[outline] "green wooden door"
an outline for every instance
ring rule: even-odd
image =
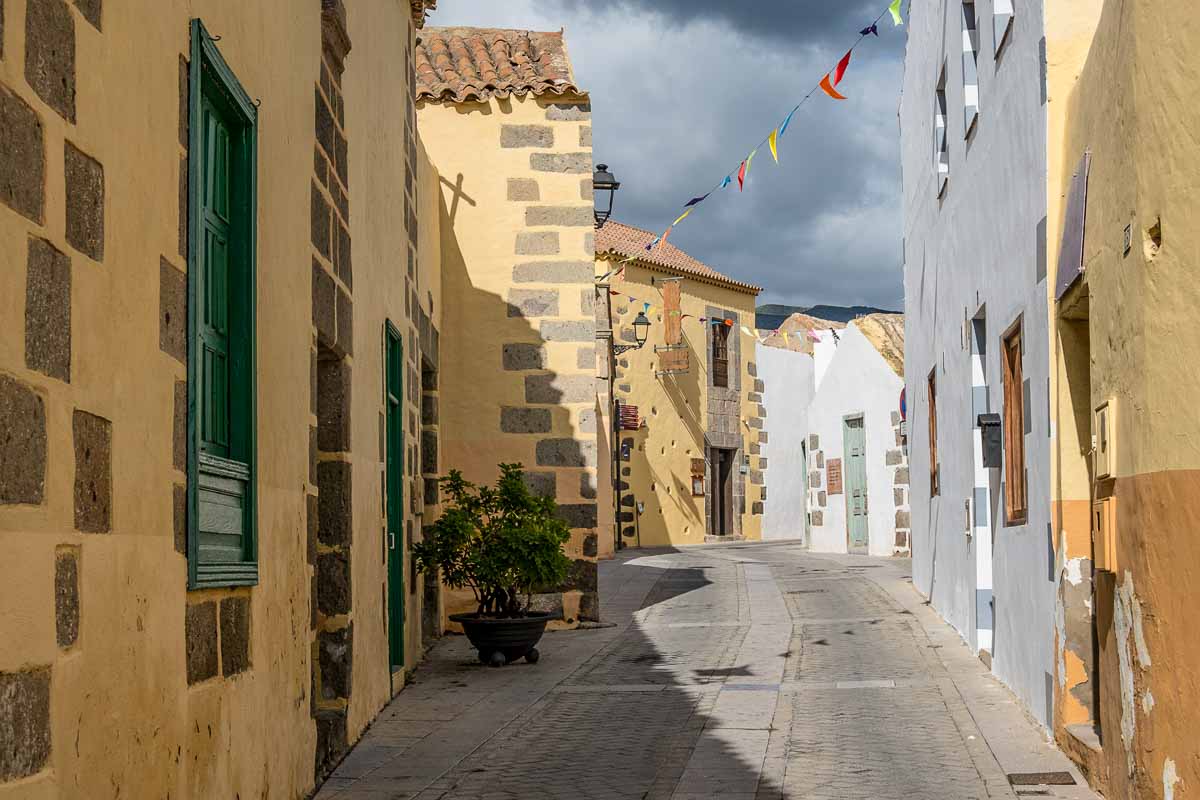
[[[844,488],[847,506],[848,549],[852,552],[867,552],[869,541],[864,419],[859,417],[844,419]]]
[[[389,642],[390,663],[394,668],[404,665],[404,617],[403,498],[403,410],[402,397],[403,355],[402,342],[398,331],[389,323],[386,330],[386,363],[385,367],[386,413],[386,481],[387,533],[385,545],[387,550]]]

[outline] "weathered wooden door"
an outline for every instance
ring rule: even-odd
[[[403,390],[402,386],[403,366],[402,340],[396,329],[389,323],[386,327],[386,352],[385,377],[386,399],[386,482],[387,534],[386,538],[388,585],[388,627],[390,664],[395,668],[404,665],[404,592],[403,525]]]
[[[844,452],[845,462],[844,473],[847,514],[848,547],[851,552],[866,553],[869,541],[868,526],[868,510],[865,447],[865,432],[863,416],[844,419]]]

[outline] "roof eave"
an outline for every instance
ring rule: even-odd
[[[683,268],[668,266],[634,256],[633,264],[642,268],[674,275],[682,276],[702,282],[723,287],[746,294],[757,296],[763,291],[762,287],[737,281],[733,279],[704,274]],[[597,257],[604,260],[625,259],[630,258],[629,254],[613,249],[596,252]]]

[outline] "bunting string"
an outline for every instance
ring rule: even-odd
[[[673,229],[684,221],[713,194],[731,185],[736,177],[739,193],[744,191],[754,157],[764,146],[768,147],[775,163],[779,164],[779,146],[795,115],[819,90],[834,100],[848,99],[836,87],[841,83],[849,67],[854,50],[869,36],[880,37],[878,25],[886,16],[891,15],[894,26],[902,26],[901,5],[903,0],[891,0],[890,4],[867,26],[860,30],[858,38],[830,72],[826,73],[788,113],[781,124],[775,128],[750,151],[749,155],[740,161],[736,169],[729,172],[719,182],[706,192],[689,200],[683,207],[682,212],[661,235],[657,236],[644,248],[649,251],[666,243]]]

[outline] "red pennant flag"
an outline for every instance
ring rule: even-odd
[[[852,51],[848,51],[837,65],[833,74],[832,85],[837,86],[842,79],[850,62]]]
[[[660,245],[666,243],[668,238],[672,231],[673,227],[667,229],[665,233],[663,234],[659,243]]]
[[[743,191],[744,187],[744,183],[746,172],[746,162],[743,160],[737,174],[739,186],[739,191]]]
[[[831,78],[830,74],[826,74],[821,80],[819,85],[822,90],[833,99],[840,100],[848,99],[836,91],[831,84]]]

